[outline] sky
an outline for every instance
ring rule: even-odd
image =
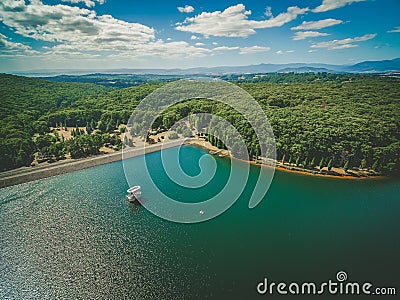
[[[114,0],[0,0],[0,72],[9,72],[51,69],[106,69],[129,68],[179,68],[245,65],[267,63],[287,63],[300,62],[338,64],[353,64],[361,61],[400,58],[400,0],[310,0],[306,1],[284,0],[226,0],[164,0],[160,1]]]

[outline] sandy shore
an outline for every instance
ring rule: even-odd
[[[225,157],[226,156],[230,157],[231,156],[228,150],[226,150],[220,149],[214,146],[212,146],[210,142],[206,141],[203,139],[191,138],[193,139],[188,139],[185,143],[185,144],[190,145],[197,146],[202,148],[214,154],[217,154]]]
[[[318,177],[330,178],[339,179],[344,179],[348,180],[350,179],[355,180],[376,179],[382,179],[386,177],[382,176],[361,176],[359,177],[348,174],[344,175],[341,174],[335,175],[328,174],[318,173],[317,169],[315,173],[313,173],[312,170],[300,170],[290,169],[286,167],[283,167],[277,164],[274,168],[281,171],[300,174],[309,176]],[[263,167],[272,167],[267,165],[258,163],[254,161],[250,161],[251,164]]]
[[[260,163],[253,160],[248,161],[246,160],[245,162],[261,167],[274,168],[281,171],[295,173],[303,175],[318,177],[330,178],[341,179],[348,179],[359,180],[385,178],[384,176],[357,176],[346,173],[343,169],[333,168],[337,173],[337,175],[320,173],[318,169],[312,170],[307,169],[301,170],[301,168],[294,169],[293,166],[283,165],[278,162],[273,166],[266,164]],[[210,143],[200,139],[192,139],[186,144],[197,146],[212,152],[220,153],[224,156],[231,156],[228,150],[221,150],[216,147],[211,145]],[[327,173],[327,169],[326,167],[322,169]]]

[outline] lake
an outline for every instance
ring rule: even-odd
[[[274,282],[324,282],[335,279],[338,271],[345,271],[350,281],[360,282],[369,281],[376,286],[399,287],[400,269],[400,218],[400,181],[392,179],[351,180],[306,176],[277,170],[265,199],[254,209],[248,209],[248,201],[257,178],[259,167],[251,166],[249,180],[243,193],[233,206],[217,218],[197,224],[180,224],[164,220],[150,213],[142,206],[129,203],[125,197],[128,186],[121,161],[71,173],[6,188],[0,190],[0,299],[89,299],[113,299],[117,298],[146,299],[200,299],[267,298],[258,295],[256,287],[265,277]],[[218,192],[226,182],[230,169],[229,159],[216,157],[216,175],[204,188],[194,190],[178,187],[161,169],[161,154],[157,152],[146,155],[149,167],[156,175],[155,180],[170,197],[183,202],[197,202]],[[186,173],[193,176],[201,172],[197,161],[208,152],[195,147],[183,146],[180,153],[180,162]],[[158,198],[152,198],[152,190],[139,180],[142,170],[138,170],[138,179],[147,202],[157,203]],[[165,150],[165,157],[176,157],[177,148]],[[135,164],[137,157],[129,160],[129,164]],[[232,172],[242,172],[239,167]]]

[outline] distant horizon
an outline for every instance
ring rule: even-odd
[[[208,68],[231,67],[242,67],[264,65],[277,65],[300,64],[312,64],[331,65],[344,66],[349,65],[349,66],[363,62],[366,60],[361,60],[353,63],[334,64],[321,62],[303,62],[295,61],[279,63],[262,62],[258,63],[250,64],[241,64],[223,65],[225,64],[218,65],[214,65],[208,66],[202,65],[190,67],[182,67],[184,68],[176,67],[156,68],[137,67],[139,68],[133,67],[121,67],[97,69],[79,68],[65,68],[43,69],[34,69],[21,71],[19,70],[13,70],[9,72],[27,72],[44,71],[48,71],[55,70],[53,71],[66,70],[76,71],[95,70],[129,70],[133,69],[144,70],[149,69],[158,70],[156,69],[165,70],[173,70],[175,69],[184,70],[200,68]],[[375,60],[368,60],[371,61],[381,61],[392,60],[400,58],[400,57],[394,57],[389,59]]]
[[[281,1],[271,1],[227,0],[223,1],[199,0],[184,1],[180,0],[143,2],[138,5],[121,0],[38,0],[26,1],[3,0],[0,4],[0,72],[33,72],[37,70],[64,70],[66,66],[73,70],[148,69],[184,69],[208,67],[234,67],[263,64],[314,63],[337,65],[351,65],[358,62],[388,60],[400,55],[400,24],[397,13],[400,9],[400,2],[396,0],[311,0],[306,2],[297,0]]]
[[[11,74],[20,73],[27,73],[59,71],[102,71],[125,70],[187,70],[201,68],[212,68],[235,67],[243,67],[265,65],[280,65],[303,64],[308,65],[314,64],[321,65],[344,66],[350,66],[365,62],[373,62],[390,61],[400,59],[400,56],[394,56],[396,57],[381,59],[361,60],[352,62],[344,63],[329,63],[321,62],[291,61],[278,63],[268,62],[264,62],[249,64],[229,64],[231,65],[220,64],[207,66],[203,65],[188,67],[158,67],[121,67],[97,68],[54,68],[32,69],[11,70],[7,71],[0,71],[0,73],[7,73]]]
[[[306,67],[317,68],[311,65],[318,65],[321,67],[325,66],[327,67],[331,66],[342,67],[350,67],[361,63],[372,62],[382,62],[387,61],[400,60],[400,57],[396,57],[392,59],[378,60],[362,61],[344,64],[329,64],[317,62],[299,62],[277,63],[264,63],[245,65],[225,65],[207,66],[203,66],[184,68],[178,68],[180,67],[172,68],[132,68],[128,67],[122,68],[105,68],[107,69],[74,68],[46,69],[16,70],[5,72],[0,72],[3,73],[17,75],[37,75],[37,77],[43,77],[43,75],[56,76],[60,76],[64,75],[69,76],[79,75],[80,76],[98,73],[116,72],[115,74],[126,74],[117,72],[121,71],[153,71],[175,71],[173,70],[186,71],[201,69],[238,68],[254,67],[266,65],[267,66],[281,66],[285,69],[285,65],[290,68],[294,65],[300,65],[299,68]],[[171,73],[166,74],[148,73],[138,73],[138,75],[152,74],[155,75],[183,75]],[[274,73],[278,71],[268,71],[267,73]],[[395,70],[400,72],[400,68]],[[330,71],[335,72],[335,70],[327,70]]]

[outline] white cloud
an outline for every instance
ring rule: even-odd
[[[249,54],[262,52],[266,52],[270,50],[270,48],[269,47],[257,46],[254,46],[250,47],[246,47],[240,48],[240,53],[238,54]]]
[[[127,59],[131,59],[137,57],[148,57],[167,58],[192,57],[203,57],[212,52],[211,50],[204,48],[199,47],[191,46],[186,42],[182,41],[172,42],[167,43],[161,40],[157,40],[157,41],[139,45],[134,49],[127,49],[127,51],[122,51],[109,57],[117,57]]]
[[[294,51],[295,50],[290,50],[282,51],[284,50],[279,50],[275,52],[276,54],[281,55],[282,55],[286,53],[293,53]]]
[[[147,26],[137,23],[131,23],[116,19],[109,15],[104,15],[98,16],[95,11],[81,8],[64,5],[45,5],[39,0],[32,0],[28,5],[23,1],[4,0],[0,5],[0,17],[4,24],[14,29],[17,34],[38,40],[74,45],[78,48],[95,50],[100,48],[117,49],[121,46],[125,47],[132,43],[140,43],[147,42],[155,38],[155,30]]]
[[[161,40],[159,40],[141,44],[130,45],[129,47],[120,47],[118,51],[111,51],[115,54],[109,57],[122,56],[129,58],[142,57],[156,57],[167,58],[190,57],[200,57],[204,56],[208,53],[212,52],[208,49],[199,47],[191,46],[186,42],[182,41],[170,42],[165,42]],[[57,54],[66,51],[72,51],[77,49],[68,45],[58,45],[51,48],[52,52]]]
[[[330,19],[326,19],[317,21],[311,21],[309,22],[303,21],[301,25],[294,27],[291,28],[291,30],[311,30],[320,29],[336,25],[343,23],[343,22],[344,21],[340,20],[329,18]]]
[[[325,33],[318,32],[314,31],[299,31],[301,32],[296,32],[294,36],[293,35],[292,40],[302,40],[308,38],[312,38],[322,36],[329,36],[329,34]]]
[[[269,6],[266,7],[265,16],[270,17],[274,16],[273,15],[272,12],[272,8]]]
[[[297,16],[305,13],[310,10],[307,8],[300,8],[296,6],[289,7],[286,12],[280,14],[267,20],[258,21],[254,20],[249,20],[247,16],[251,15],[251,11],[247,11],[242,3],[227,8],[223,11],[208,12],[204,12],[192,18],[186,18],[183,23],[177,24],[176,29],[182,31],[200,34],[207,36],[242,37],[246,37],[255,33],[255,29],[269,28],[276,27],[280,27],[289,22],[297,18]]]
[[[357,42],[361,42],[366,41],[372,39],[377,35],[375,34],[367,34],[360,37],[341,39],[343,40],[334,40],[326,42],[322,42],[316,43],[311,46],[311,48],[323,48],[329,50],[334,50],[351,48],[358,47],[358,45],[353,43]]]
[[[225,46],[221,46],[219,47],[213,48],[212,51],[229,51],[241,49],[238,47],[231,47]]]
[[[393,30],[386,31],[389,33],[399,33],[400,31],[400,26],[395,27]]]
[[[218,45],[218,43],[216,42],[212,42],[213,45]]]
[[[200,42],[198,42],[194,44],[196,45],[194,46],[204,46],[205,44]]]
[[[0,33],[0,53],[4,54],[5,53],[15,54],[16,53],[26,53],[28,54],[32,53],[36,53],[36,51],[33,51],[31,47],[27,45],[21,43],[15,42],[10,41],[6,36]]]
[[[105,3],[105,0],[61,0],[62,2],[66,2],[70,3],[75,4],[82,2],[88,7],[93,7],[95,6],[95,2],[99,3],[101,5]]]
[[[133,58],[143,56],[170,57],[195,57],[204,56],[212,50],[193,46],[183,41],[172,42],[160,40],[156,40],[154,29],[143,24],[126,22],[115,18],[110,15],[98,15],[94,10],[61,4],[55,5],[45,5],[39,0],[31,0],[28,4],[23,0],[1,0],[0,5],[0,20],[7,26],[14,30],[16,34],[33,39],[52,43],[52,45],[42,49],[41,56],[56,56],[61,59],[72,56],[79,58],[102,56],[103,57],[120,57]],[[2,38],[2,48],[6,51],[11,51],[11,47],[21,47],[25,45],[11,42]]]
[[[173,39],[169,37],[165,40],[170,41]]]
[[[190,39],[192,40],[196,40],[200,39],[200,38],[194,35],[192,35]]]
[[[367,0],[323,0],[321,5],[312,10],[314,11],[312,12],[324,12],[336,9],[351,4],[355,2],[362,2]]]
[[[193,7],[189,5],[185,5],[185,7],[177,7],[178,11],[182,13],[190,13],[194,11],[194,7]]]

